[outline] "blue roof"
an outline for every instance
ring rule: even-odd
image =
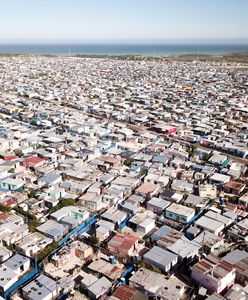
[[[56,236],[62,233],[63,233],[63,229],[61,228],[62,229],[57,228],[53,228],[55,229],[51,229],[48,233],[50,234],[48,235],[55,236]]]
[[[156,156],[151,160],[154,162],[165,163],[168,159],[167,160],[166,156]]]
[[[42,178],[39,179],[43,182],[50,183],[58,179],[59,177],[60,179],[60,175],[53,173],[47,173],[49,174],[45,174]]]

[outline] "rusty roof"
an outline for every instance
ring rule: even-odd
[[[128,250],[140,239],[136,236],[131,234],[117,234],[109,241],[108,246],[116,248],[119,248],[123,249]]]
[[[238,189],[238,190],[243,188],[244,186],[245,188],[245,184],[240,182],[234,181],[229,181],[231,182],[227,182],[224,186],[228,188],[234,189]]]
[[[148,299],[146,295],[143,294],[134,288],[130,287],[131,286],[121,284],[115,291],[113,294],[113,296],[120,300],[146,300]]]

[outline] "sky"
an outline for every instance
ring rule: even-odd
[[[248,43],[248,0],[0,0],[0,43],[24,43],[28,42],[41,43],[61,43],[65,42],[76,43],[102,43],[124,43],[185,42],[200,42],[204,43],[219,42]]]

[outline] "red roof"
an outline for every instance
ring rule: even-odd
[[[31,167],[36,165],[39,164],[44,161],[44,159],[39,157],[33,156],[30,157],[25,160],[24,159],[23,165],[25,165],[27,167]]]
[[[126,250],[128,250],[135,245],[135,243],[140,239],[136,236],[131,234],[117,234],[109,241],[108,245],[109,247],[118,248]]]
[[[239,190],[245,187],[245,184],[240,182],[232,181],[228,182],[224,185],[224,187],[234,189]]]
[[[130,300],[139,299],[141,300],[148,299],[147,296],[144,295],[138,291],[134,288],[127,285],[121,284],[115,291],[113,294],[113,296],[120,300]],[[138,293],[139,295],[139,296],[137,295]]]
[[[5,206],[10,206],[14,204],[14,200],[11,198],[7,198],[3,200],[2,204]]]
[[[14,155],[9,155],[11,156],[5,156],[4,159],[5,161],[9,161],[17,159],[18,158]]]

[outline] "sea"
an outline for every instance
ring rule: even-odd
[[[191,54],[200,55],[219,55],[243,52],[248,52],[248,44],[235,44],[231,45],[225,44],[198,44],[146,44],[70,44],[72,45],[66,44],[0,44],[0,54],[17,54],[50,55],[70,56],[79,55],[107,55],[111,56],[126,55],[155,56],[187,55]]]

